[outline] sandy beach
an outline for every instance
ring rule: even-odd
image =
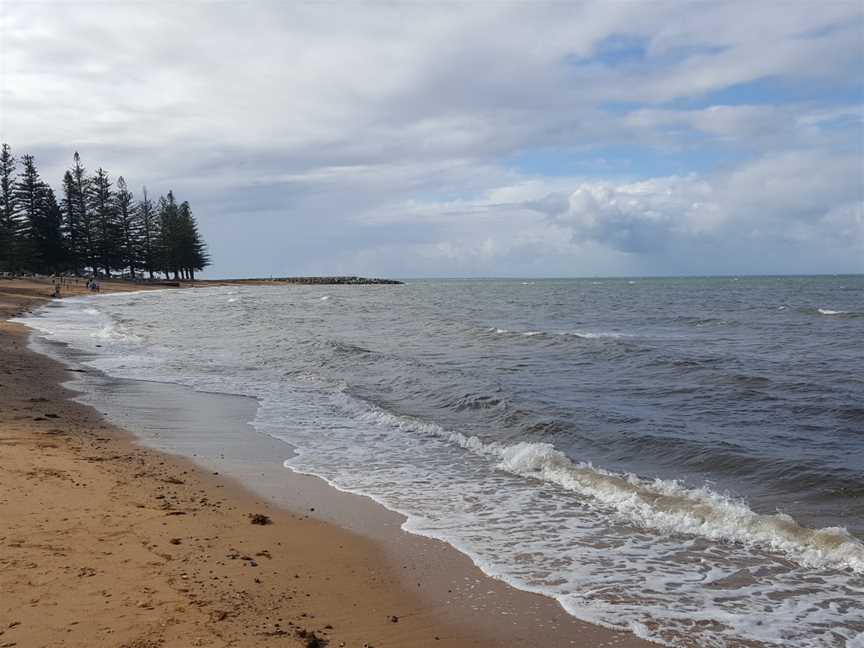
[[[141,446],[130,433],[107,422],[96,410],[70,399],[72,393],[60,385],[74,375],[60,363],[27,349],[28,328],[4,320],[46,301],[50,285],[15,280],[0,282],[0,520],[0,643],[1,647],[74,646],[154,647],[295,645],[302,646],[649,646],[631,635],[612,632],[574,620],[551,599],[518,591],[484,576],[462,555],[440,543],[407,535],[390,519],[390,546],[315,516],[315,493],[332,503],[322,482],[279,506],[251,492],[226,475]],[[505,625],[495,617],[494,605],[475,615],[454,591],[468,577],[512,611]],[[141,289],[131,284],[103,285],[103,290]],[[400,553],[391,550],[399,542],[414,549]],[[424,565],[413,565],[411,555],[425,555]],[[335,503],[328,518],[339,520]]]

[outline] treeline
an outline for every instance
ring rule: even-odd
[[[62,181],[63,197],[58,201],[52,188],[40,178],[33,156],[24,154],[17,160],[8,145],[3,143],[0,152],[0,272],[47,274],[101,275],[107,277],[119,274],[135,279],[164,273],[166,278],[194,280],[195,274],[210,264],[210,259],[188,202],[178,203],[171,191],[155,200],[150,198],[145,187],[137,201],[122,175],[114,183],[104,168],[88,174],[77,152]]]

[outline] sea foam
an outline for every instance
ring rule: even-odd
[[[707,487],[689,488],[676,480],[646,479],[636,475],[611,472],[584,462],[575,462],[551,444],[523,442],[511,445],[484,442],[477,437],[447,430],[435,424],[393,414],[369,404],[352,407],[360,417],[370,422],[442,438],[476,454],[496,459],[496,468],[528,478],[541,480],[590,498],[600,505],[611,508],[635,525],[668,533],[690,534],[717,541],[730,541],[777,551],[805,566],[845,568],[864,575],[864,544],[840,527],[813,529],[801,526],[791,517],[782,513],[767,515],[754,512],[745,502],[714,492]]]
[[[818,312],[823,315],[842,315],[849,313],[846,311],[834,310],[830,309],[818,308]]]

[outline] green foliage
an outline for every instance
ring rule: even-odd
[[[89,177],[77,151],[73,157],[73,164],[64,174],[62,181],[63,198],[59,206],[52,189],[40,177],[32,155],[23,155],[21,174],[16,174],[17,162],[8,145],[4,144],[0,150],[0,272],[64,273],[121,274],[134,278],[147,274],[151,280],[160,272],[178,279],[194,279],[194,273],[210,264],[209,256],[188,202],[178,203],[170,190],[155,206],[144,187],[141,201],[136,201],[124,178],[118,177],[115,186],[106,170],[100,168]]]
[[[88,207],[87,200],[89,181],[86,174],[86,170],[81,163],[80,155],[76,152],[73,157],[73,166],[64,175],[63,183],[64,197],[62,204],[64,218],[63,227],[66,242],[70,269],[79,275],[83,266],[88,265],[92,268],[96,266],[96,232],[92,213]]]
[[[47,186],[42,182],[35,165],[32,155],[24,155],[21,159],[23,166],[22,172],[15,184],[12,192],[17,210],[16,221],[15,244],[18,264],[25,270],[33,272],[44,263],[44,252],[36,243],[43,228],[40,220],[46,215],[42,212],[47,206],[45,197]]]
[[[108,173],[100,167],[89,182],[88,207],[93,213],[96,226],[96,255],[99,265],[106,276],[110,275],[112,268],[119,268],[121,264],[120,255],[121,238],[116,216],[115,196]]]
[[[162,234],[161,233],[161,221],[154,205],[148,194],[145,186],[142,191],[143,197],[137,205],[137,212],[139,224],[137,249],[140,265],[148,274],[150,279],[153,279],[155,274],[160,268]]]
[[[18,249],[18,241],[20,225],[14,191],[16,176],[15,169],[16,161],[8,144],[3,144],[0,150],[0,271],[13,272],[20,269],[20,255]]]

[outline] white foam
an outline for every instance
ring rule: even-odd
[[[860,633],[855,636],[851,636],[847,638],[846,644],[846,648],[864,648],[864,633]]]
[[[305,391],[296,407],[265,402],[255,427],[293,443],[298,453],[284,464],[293,470],[318,475],[339,489],[365,495],[406,516],[404,530],[445,541],[467,554],[485,572],[521,589],[554,596],[571,615],[597,624],[630,631],[666,645],[728,646],[745,639],[772,645],[801,648],[842,646],[824,628],[839,634],[855,632],[842,621],[861,608],[851,603],[852,591],[864,587],[859,578],[826,566],[800,567],[778,554],[764,553],[753,543],[719,542],[702,544],[679,531],[656,533],[629,529],[627,506],[618,511],[608,503],[622,501],[622,492],[646,495],[646,507],[670,493],[680,498],[685,489],[676,483],[640,479],[570,462],[543,444],[496,445],[430,423],[398,415],[346,395],[333,396],[343,413],[305,419],[315,400]],[[574,466],[589,488],[573,488]],[[562,486],[548,479],[557,466]],[[322,427],[333,430],[335,438],[314,432]],[[609,511],[621,518],[610,526]],[[684,492],[685,499],[699,501],[700,497]],[[814,590],[811,578],[822,584]],[[716,495],[709,493],[708,506]]]
[[[15,319],[44,334],[49,338],[65,342],[74,341],[82,345],[88,350],[112,344],[134,344],[142,342],[142,337],[130,327],[107,314],[89,303],[95,297],[69,298],[57,305]]]
[[[636,525],[669,533],[689,534],[714,540],[731,541],[781,552],[804,566],[846,568],[864,574],[864,544],[840,527],[813,529],[802,527],[786,514],[765,515],[754,512],[745,503],[716,493],[707,488],[691,489],[674,480],[644,479],[635,475],[610,472],[586,463],[575,463],[551,444],[525,442],[512,445],[485,443],[476,437],[446,430],[437,425],[400,416],[369,406],[366,411],[360,410],[359,416],[371,422],[392,426],[402,430],[416,431],[442,438],[474,453],[498,459],[497,467],[510,473],[551,483],[588,497],[614,510]]]
[[[501,456],[500,468],[523,476],[538,478],[591,497],[625,515],[628,520],[641,526],[669,533],[685,533],[716,540],[733,541],[783,552],[802,565],[849,568],[858,573],[864,573],[864,545],[841,527],[810,529],[799,526],[794,519],[785,514],[761,515],[751,510],[746,504],[715,493],[706,488],[689,489],[674,481],[656,479],[649,481],[631,474],[625,475],[606,471],[584,463],[576,464],[549,443],[520,443],[513,446],[496,448],[496,452]]]
[[[606,338],[615,339],[628,337],[625,333],[606,331],[597,332],[568,330],[552,330],[548,331],[544,330],[513,331],[508,329],[496,327],[491,327],[486,329],[488,332],[500,335],[511,334],[526,337],[547,336],[560,337],[558,336],[571,337],[576,337],[586,339],[602,339]]]

